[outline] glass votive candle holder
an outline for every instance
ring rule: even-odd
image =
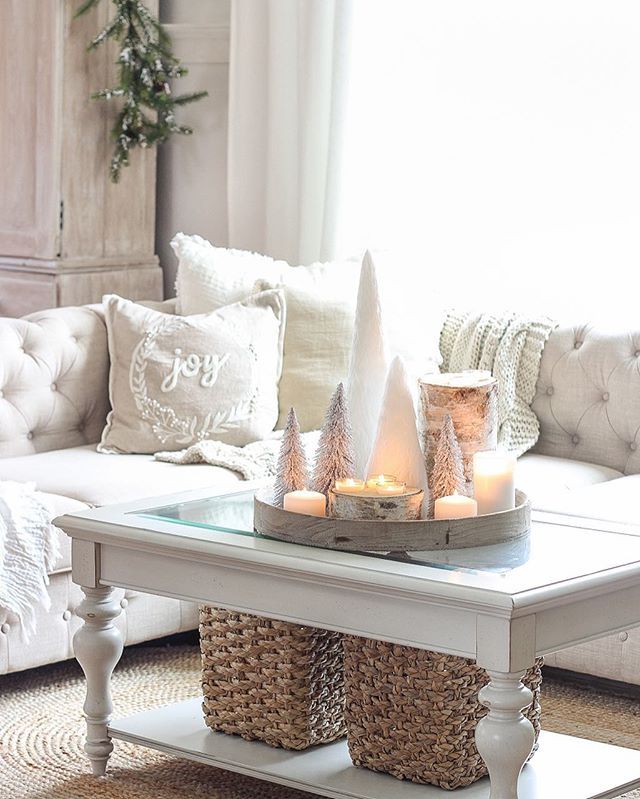
[[[366,484],[367,488],[371,488],[376,489],[382,485],[393,484],[398,482],[396,477],[394,475],[386,474],[379,474],[377,475],[373,475],[367,478]]]
[[[403,495],[406,491],[406,482],[395,481],[376,485],[375,492],[381,495]]]
[[[341,493],[361,493],[365,488],[365,482],[366,481],[354,478],[342,478],[335,481],[334,491]]]

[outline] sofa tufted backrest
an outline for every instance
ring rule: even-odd
[[[108,410],[108,379],[109,363],[105,322],[98,307],[85,306],[41,311],[20,319],[0,318],[0,457],[15,456],[91,443],[99,440]]]
[[[596,463],[616,469],[626,474],[640,473],[640,330],[609,331],[586,324],[578,326],[561,326],[552,333],[543,352],[540,374],[532,407],[540,422],[540,436],[534,451],[543,454]]]

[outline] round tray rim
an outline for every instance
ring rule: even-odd
[[[325,548],[355,551],[426,551],[434,549],[456,549],[497,544],[515,540],[529,534],[530,526],[531,503],[525,492],[516,488],[516,504],[513,509],[461,519],[380,520],[340,519],[329,517],[318,517],[287,511],[270,503],[265,492],[258,492],[254,497],[254,527],[256,532],[280,540]],[[389,539],[384,546],[376,542],[376,535],[368,536],[366,530],[375,530],[378,536],[383,529],[389,532]],[[469,531],[482,529],[477,536],[463,536],[465,530]],[[264,519],[268,519],[269,529],[259,529]],[[341,530],[349,530],[353,534],[345,536],[340,535]],[[302,534],[298,536],[297,529],[303,530]]]

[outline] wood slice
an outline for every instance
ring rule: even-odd
[[[458,441],[462,452],[465,481],[465,494],[472,497],[473,455],[479,451],[496,449],[498,426],[498,382],[489,372],[474,370],[465,372],[431,375],[420,380],[421,399],[424,427],[424,445],[428,483],[430,485],[438,439],[447,413],[451,416]]]
[[[515,540],[528,534],[530,527],[530,504],[524,492],[516,491],[516,507],[511,510],[464,519],[399,521],[395,520],[358,520],[311,516],[289,512],[268,503],[264,497],[256,496],[254,500],[254,529],[261,534],[283,541],[340,550],[381,552],[398,551],[421,551],[464,548],[497,544]]]
[[[330,516],[342,519],[365,520],[395,520],[400,521],[415,520],[420,518],[424,492],[420,489],[415,489],[411,492],[400,495],[386,495],[359,493],[343,493],[330,490],[329,495]]]

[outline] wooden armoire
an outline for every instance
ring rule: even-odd
[[[100,301],[104,293],[115,292],[133,299],[161,299],[162,273],[154,253],[156,150],[135,150],[117,185],[110,181],[109,168],[112,146],[110,135],[114,113],[111,104],[90,99],[91,92],[114,84],[116,49],[110,44],[88,53],[87,44],[113,14],[114,4],[104,0],[87,15],[73,19],[81,0],[0,0],[0,316],[17,316],[42,308]],[[157,0],[150,0],[149,7],[157,12]]]

